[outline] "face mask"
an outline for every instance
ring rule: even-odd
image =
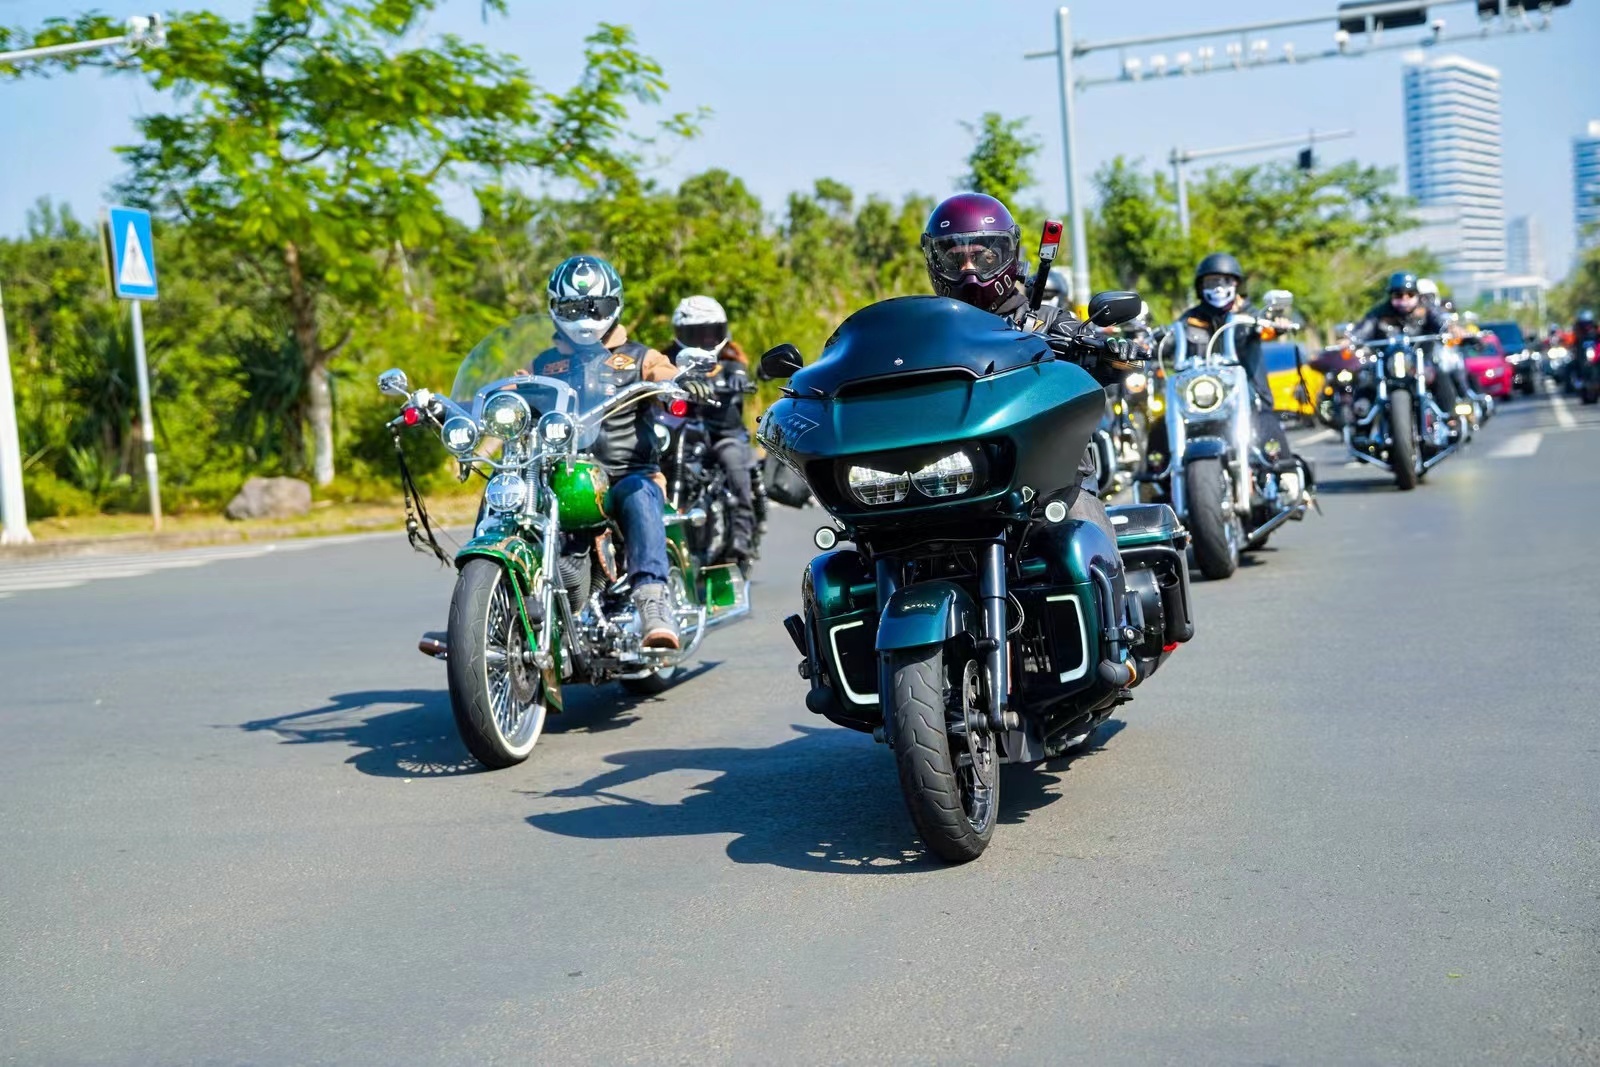
[[[554,322],[557,329],[576,346],[587,346],[599,343],[610,331],[616,320],[615,318],[601,319],[581,319],[568,321],[555,316]]]
[[[1204,300],[1210,305],[1219,309],[1231,307],[1236,298],[1236,287],[1231,285],[1225,285],[1204,290],[1202,294]]]

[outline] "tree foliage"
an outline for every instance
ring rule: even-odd
[[[993,196],[1009,207],[1015,207],[1018,194],[1035,184],[1036,177],[1032,169],[1032,160],[1042,145],[1037,139],[1026,134],[1027,119],[1007,119],[997,112],[986,112],[977,124],[963,123],[963,127],[975,138],[975,144],[967,159],[968,171],[957,181],[963,188]]]

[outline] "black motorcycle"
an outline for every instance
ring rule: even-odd
[[[732,562],[732,515],[737,502],[725,472],[714,452],[711,434],[695,406],[685,402],[671,406],[657,421],[663,436],[661,468],[667,482],[667,499],[675,510],[684,514],[703,513],[705,521],[686,530],[686,542],[702,567]],[[758,557],[761,538],[767,526],[768,498],[760,462],[752,461],[750,476],[755,523],[751,536],[751,558]]]
[[[1193,631],[1183,529],[1165,504],[1109,508],[1115,541],[1093,523],[1067,519],[1078,464],[1104,412],[1107,394],[1080,365],[1056,358],[1046,340],[967,304],[939,297],[903,297],[868,306],[841,324],[816,362],[805,368],[795,346],[783,345],[762,357],[764,373],[790,382],[760,422],[759,437],[769,452],[804,480],[834,521],[816,531],[817,555],[802,574],[803,611],[784,620],[810,685],[806,707],[837,724],[871,734],[890,745],[912,821],[931,851],[951,862],[971,861],[984,851],[996,827],[1001,762],[1036,762],[1078,747]],[[1094,298],[1091,319],[1103,327],[1129,320],[1141,307],[1137,294],[1111,293]]]
[[[1442,335],[1411,335],[1397,333],[1365,345],[1372,358],[1363,364],[1357,381],[1352,423],[1343,428],[1347,450],[1354,459],[1391,472],[1400,491],[1413,490],[1431,469],[1453,454],[1461,444],[1461,434],[1449,427],[1448,416],[1434,400],[1428,388],[1428,375],[1433,370],[1420,345],[1442,342]]]

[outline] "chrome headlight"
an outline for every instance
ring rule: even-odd
[[[858,466],[851,466],[847,473],[847,481],[851,494],[863,504],[870,506],[898,503],[908,495],[911,479],[906,472],[894,473]]]
[[[1390,375],[1394,378],[1403,378],[1407,377],[1407,363],[1406,354],[1402,351],[1394,354],[1391,358]]]
[[[526,401],[514,392],[498,392],[486,401],[482,410],[483,434],[507,440],[514,440],[524,435],[532,424],[532,412]]]
[[[441,428],[441,439],[447,450],[459,458],[466,458],[471,456],[479,443],[480,435],[477,425],[469,416],[455,415],[445,420]]]
[[[942,498],[961,495],[971,490],[975,480],[975,468],[971,457],[966,451],[957,451],[921,468],[911,475],[911,480],[919,492],[931,498]]]
[[[1226,385],[1220,379],[1208,375],[1197,377],[1186,385],[1186,399],[1190,407],[1199,412],[1210,412],[1219,407],[1225,398],[1227,390]]]
[[[1134,393],[1144,391],[1148,385],[1148,378],[1143,372],[1131,372],[1124,378],[1124,387],[1127,392]]]
[[[1350,370],[1340,370],[1337,374],[1337,382],[1346,383],[1353,381],[1355,376]]]
[[[576,425],[569,416],[560,412],[551,412],[541,417],[538,424],[538,435],[541,441],[548,445],[559,447],[563,447],[573,440]]]
[[[528,498],[528,483],[517,473],[504,472],[494,476],[488,483],[485,490],[485,499],[489,510],[504,512],[516,512],[522,509]]]

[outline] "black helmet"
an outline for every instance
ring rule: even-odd
[[[1236,284],[1242,284],[1244,273],[1239,261],[1231,254],[1222,252],[1214,252],[1202,259],[1195,272],[1194,283],[1198,293],[1201,279],[1210,274],[1227,275],[1235,279]]]
[[[1392,294],[1398,292],[1407,293],[1413,295],[1419,295],[1418,277],[1413,273],[1408,271],[1396,271],[1390,276],[1387,291]]]

